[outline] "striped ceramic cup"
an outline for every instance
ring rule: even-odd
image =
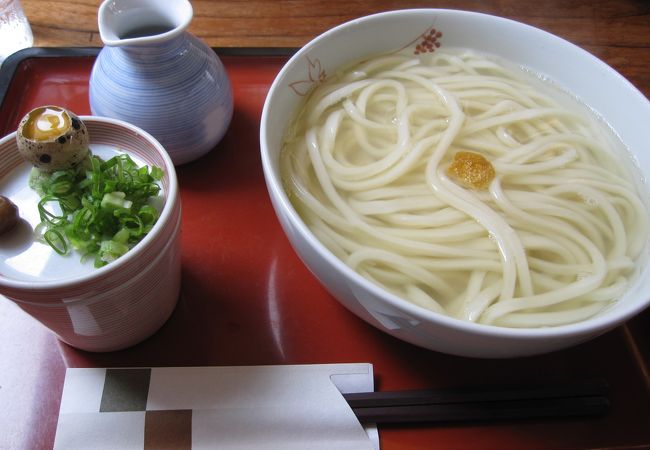
[[[15,132],[0,140],[0,192],[18,206],[21,218],[18,226],[0,236],[0,293],[15,304],[51,330],[63,341],[75,347],[90,351],[113,351],[133,345],[143,340],[158,330],[171,314],[178,300],[180,285],[180,259],[179,236],[181,217],[181,208],[174,166],[163,146],[148,133],[130,124],[119,120],[89,116],[82,116],[90,137],[90,147],[93,153],[106,158],[117,153],[128,153],[136,163],[160,167],[164,172],[159,196],[156,200],[160,215],[152,230],[137,244],[120,258],[100,268],[94,268],[92,261],[84,263],[76,252],[61,257],[47,245],[35,241],[32,230],[40,221],[37,209],[38,195],[27,185],[31,168],[17,153]]]

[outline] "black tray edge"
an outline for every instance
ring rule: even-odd
[[[96,57],[100,51],[102,47],[30,47],[16,52],[5,59],[0,68],[0,108],[2,108],[8,89],[18,67],[24,60],[32,58],[73,57]],[[219,56],[247,56],[254,57],[277,56],[291,56],[298,50],[297,48],[283,47],[214,47],[213,49]]]

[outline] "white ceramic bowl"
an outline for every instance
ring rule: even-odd
[[[92,153],[108,158],[117,152],[128,153],[137,163],[161,167],[164,171],[159,209],[160,217],[146,237],[122,257],[101,268],[92,268],[92,260],[82,265],[79,254],[75,253],[62,257],[46,245],[33,242],[32,229],[39,221],[37,209],[38,195],[28,186],[27,181],[31,167],[19,156],[14,132],[0,140],[0,193],[13,201],[19,208],[22,221],[16,228],[0,236],[0,293],[54,332],[63,341],[75,347],[90,351],[111,351],[134,345],[154,333],[169,317],[177,303],[180,287],[180,258],[179,237],[181,209],[174,165],[163,147],[151,135],[132,125],[118,120],[91,116],[80,116],[88,128]]]
[[[428,311],[386,292],[355,273],[323,246],[308,229],[294,209],[282,186],[279,171],[279,155],[287,121],[312,85],[342,66],[362,58],[395,50],[415,43],[422,34],[433,27],[442,33],[439,41],[442,46],[468,48],[498,56],[529,68],[567,89],[602,116],[614,129],[636,159],[646,179],[650,179],[650,153],[646,150],[650,137],[650,102],[617,72],[590,54],[569,42],[536,28],[506,19],[477,13],[449,10],[423,9],[387,12],[354,20],[326,32],[309,43],[293,56],[280,72],[272,85],[263,109],[260,138],[264,174],[275,211],[293,247],[310,270],[335,297],[352,312],[378,328],[398,338],[429,349],[464,356],[494,358],[539,354],[571,346],[595,337],[615,327],[647,307],[650,302],[650,271],[647,267],[625,296],[604,314],[579,323],[550,328],[530,329],[513,329],[469,323]]]

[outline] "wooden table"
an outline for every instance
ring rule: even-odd
[[[471,10],[511,18],[543,29],[566,39],[586,49],[605,61],[625,76],[648,96],[650,96],[650,2],[643,0],[551,0],[539,1],[517,0],[460,0],[441,2],[418,0],[219,0],[192,0],[195,16],[189,30],[203,39],[212,47],[298,47],[325,30],[356,17],[393,9],[434,7]],[[26,14],[32,26],[35,38],[35,46],[102,46],[97,29],[97,10],[100,0],[22,0]]]
[[[234,78],[255,73],[251,80],[264,79],[258,86],[236,82],[236,112],[231,131],[222,147],[201,161],[178,170],[183,202],[183,284],[179,306],[168,323],[152,338],[134,348],[107,354],[91,354],[71,349],[5,299],[0,299],[0,450],[52,448],[65,367],[97,367],[286,364],[346,362],[372,362],[375,367],[377,389],[384,390],[599,376],[612,380],[612,414],[603,420],[578,420],[438,427],[380,427],[383,450],[426,448],[646,448],[650,443],[650,370],[650,312],[589,343],[541,357],[494,361],[460,358],[420,349],[392,338],[362,322],[333,300],[301,265],[272,216],[256,151],[260,108],[266,90],[281,62],[270,59],[259,66],[240,57],[224,59]],[[556,34],[588,50],[612,66],[650,97],[650,2],[643,0],[544,0],[464,0],[441,2],[382,0],[293,0],[194,0],[195,17],[189,29],[213,47],[297,47],[331,27],[358,16],[387,10],[416,7],[441,7],[471,10],[515,19]],[[100,0],[21,0],[34,32],[36,47],[100,47],[96,15]],[[79,114],[87,114],[87,76],[92,58],[58,68],[76,75],[76,87],[85,97],[69,99]],[[197,234],[198,227],[216,227],[225,250],[217,256]],[[205,210],[205,204],[229,208],[233,220]],[[266,291],[269,282],[276,289],[274,303]],[[297,296],[302,301],[289,306],[284,299]],[[222,170],[224,163],[236,165],[234,173]],[[257,226],[261,216],[267,231],[261,233]],[[30,100],[20,90],[17,97],[22,103]],[[13,122],[2,115],[0,123]]]

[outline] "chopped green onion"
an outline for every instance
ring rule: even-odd
[[[67,254],[67,245],[65,240],[62,234],[56,229],[52,228],[47,230],[43,235],[44,240],[58,253],[62,255]]]
[[[96,267],[100,267],[122,256],[149,232],[159,217],[159,212],[149,202],[160,193],[159,182],[164,174],[161,168],[144,166],[140,167],[125,153],[104,161],[93,155],[77,167],[48,174],[42,173],[36,169],[31,171],[29,185],[41,195],[38,207],[41,222],[35,230],[39,240],[49,245],[59,254],[67,254],[71,248],[81,253],[82,261],[90,257],[94,257]]]
[[[38,208],[39,214],[41,221],[46,223],[52,226],[59,226],[65,223],[66,217],[64,214],[58,215],[48,210],[46,206],[48,203],[59,202],[60,199],[55,196],[51,195],[47,195],[42,198],[38,204]]]
[[[112,240],[105,240],[101,242],[99,252],[100,260],[106,263],[112,262],[118,258],[123,255],[129,250],[129,246],[119,242]]]
[[[133,203],[132,201],[125,199],[126,195],[124,192],[115,191],[115,192],[106,193],[102,198],[101,203],[101,208],[112,208],[119,209],[121,208],[126,209],[130,209]]]
[[[113,241],[125,244],[127,243],[130,236],[130,231],[126,228],[121,228],[113,237]]]
[[[150,174],[155,180],[160,181],[162,178],[164,174],[163,170],[158,167],[155,166],[151,168],[151,172]]]

